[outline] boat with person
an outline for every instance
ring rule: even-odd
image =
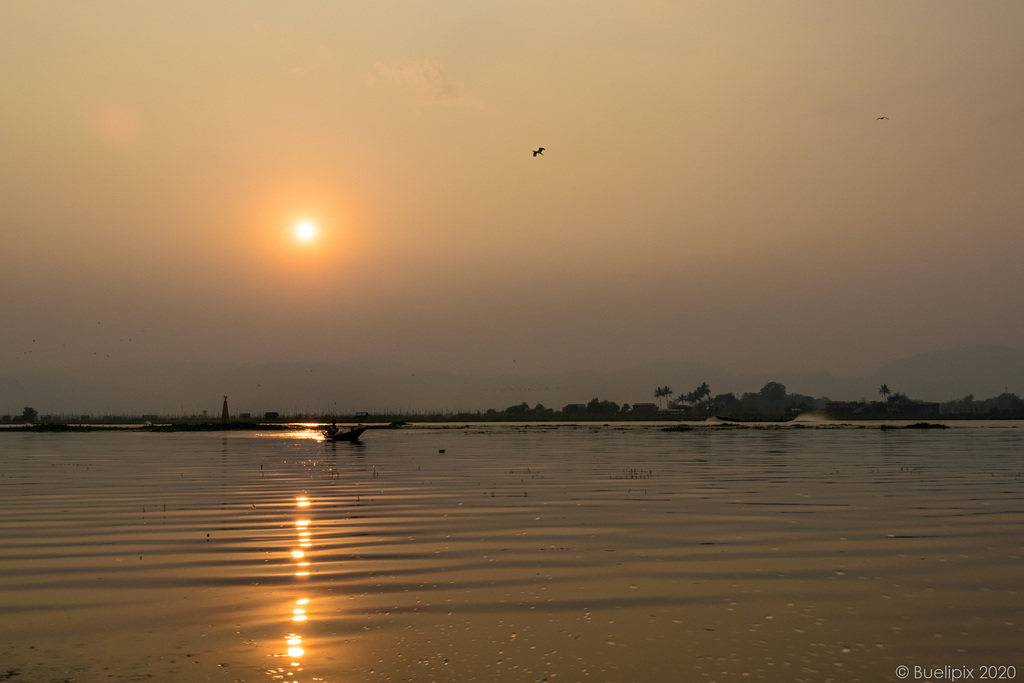
[[[346,430],[340,429],[337,425],[333,424],[321,432],[326,440],[335,442],[340,441],[356,442],[367,427],[361,424]]]

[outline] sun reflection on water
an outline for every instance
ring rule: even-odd
[[[323,425],[319,423],[292,423],[272,430],[258,432],[258,436],[262,438],[270,438],[294,440],[294,439],[311,440],[322,440],[323,436],[322,431]]]
[[[280,668],[272,672],[274,678],[284,678],[295,683],[299,683],[298,675],[303,669],[303,663],[309,655],[304,642],[304,635],[299,629],[306,626],[309,620],[310,605],[311,601],[309,597],[300,597],[289,606],[290,611],[289,620],[293,630],[284,637],[286,649],[275,657],[287,658],[289,669]],[[288,551],[294,562],[294,575],[299,581],[309,576],[311,563],[308,556],[309,550],[312,546],[311,519],[305,517],[295,520],[296,538],[299,548]],[[304,512],[311,507],[312,502],[307,496],[297,496],[294,502],[299,512]]]

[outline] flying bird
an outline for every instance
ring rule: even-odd
[[[535,157],[538,155],[543,155],[543,153],[545,149],[543,146],[532,152],[533,156]]]
[[[881,117],[877,117],[876,120],[888,120],[889,117],[885,116],[879,116]]]

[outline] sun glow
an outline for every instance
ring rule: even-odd
[[[307,221],[303,221],[296,226],[295,233],[299,240],[305,242],[311,242],[316,236],[316,226],[311,222]]]
[[[366,236],[361,200],[346,193],[345,189],[329,179],[309,178],[291,179],[269,176],[239,198],[232,233],[240,253],[268,269],[251,271],[262,273],[252,280],[260,294],[278,301],[300,293],[307,294],[313,286],[317,292],[328,291],[326,278],[334,285],[341,278],[350,281],[360,276],[370,261],[354,258]]]

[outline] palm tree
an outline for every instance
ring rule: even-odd
[[[712,405],[710,385],[706,382],[702,382],[691,394],[693,397],[693,402],[698,405],[703,404],[706,412],[710,413]]]
[[[711,394],[710,387],[707,382],[703,382],[698,388],[697,386],[696,392],[699,396],[701,400],[710,404]]]
[[[670,387],[666,385],[657,387],[654,393],[654,397],[659,400],[659,406],[663,402],[660,400],[666,397],[670,397],[674,392]]]
[[[883,383],[879,388],[878,393],[883,397],[883,402],[887,402],[889,396],[892,392],[888,385]]]
[[[710,398],[711,394],[710,388],[706,381],[692,391],[686,394],[685,400],[695,406],[704,405],[706,409],[710,410],[711,400]]]

